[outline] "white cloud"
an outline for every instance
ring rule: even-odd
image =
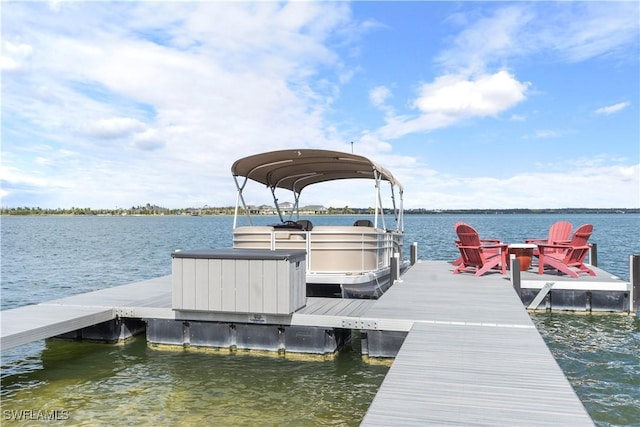
[[[429,131],[450,126],[462,120],[474,117],[496,116],[523,101],[530,83],[519,81],[507,71],[503,70],[493,74],[484,74],[471,79],[458,75],[445,75],[438,78],[432,83],[424,84],[420,87],[418,97],[412,102],[420,114],[416,116],[410,116],[390,115],[386,117],[386,125],[377,131],[381,138],[396,139],[409,134]]]
[[[112,139],[125,137],[133,133],[141,130],[145,128],[145,124],[136,119],[127,117],[112,117],[114,118],[100,119],[88,124],[85,129],[87,133],[98,138],[105,139]]]
[[[622,110],[630,106],[630,102],[621,102],[619,103],[597,109],[595,112],[596,114],[609,115],[613,114]]]
[[[616,54],[626,55],[622,47],[630,45],[637,41],[640,20],[638,2],[570,2],[559,8],[557,14],[548,16],[551,25],[547,25],[539,33],[537,40],[539,48],[550,48],[559,53],[562,58],[570,62],[578,62],[601,56],[606,56]],[[630,59],[637,62],[637,55],[633,55]]]
[[[560,137],[563,133],[559,131],[550,129],[540,129],[542,130],[536,130],[533,134],[529,135],[526,135],[522,138],[527,139],[531,138],[536,139],[544,139],[555,138]]]
[[[145,131],[135,134],[132,139],[133,140],[133,144],[136,148],[147,151],[152,151],[160,149],[164,147],[165,145],[163,138],[157,130],[153,129],[146,129]]]
[[[369,91],[369,98],[372,104],[377,107],[382,107],[385,103],[391,96],[391,92],[388,87],[382,86],[376,86]]]
[[[525,26],[533,20],[535,14],[529,7],[519,5],[498,8],[490,15],[476,19],[455,37],[450,48],[442,51],[436,59],[436,63],[440,65],[448,71],[452,70],[458,74],[469,74],[485,73],[488,63],[499,63],[503,59],[517,54],[528,47],[529,43],[524,42],[519,36]],[[461,19],[459,15],[453,22],[459,22],[468,23],[468,18]]]
[[[0,70],[7,72],[10,71],[16,71],[21,69],[32,54],[34,49],[30,45],[23,43],[15,43],[5,40],[2,43],[2,54],[0,58]]]
[[[552,208],[585,207],[585,193],[588,192],[588,206],[595,208],[637,208],[640,204],[638,189],[640,185],[640,164],[626,166],[611,158],[601,157],[597,159],[579,159],[575,161],[565,161],[558,165],[541,165],[538,171],[517,173],[502,179],[489,176],[464,177],[459,175],[426,174],[417,175],[414,179],[419,181],[419,185],[411,181],[405,184],[412,189],[407,192],[406,207],[428,207],[434,209],[463,209],[472,207],[483,209],[518,208]]]
[[[578,62],[601,56],[617,54],[637,62],[637,55],[631,55],[622,48],[636,43],[639,26],[639,10],[637,2],[559,2],[538,4],[519,4],[504,6],[499,2],[495,8],[486,8],[489,12],[479,18],[470,13],[466,15],[457,12],[449,23],[467,25],[452,41],[450,47],[442,51],[435,62],[448,71],[469,74],[482,73],[494,66],[499,66],[509,59],[533,55],[542,55],[563,62]]]
[[[420,91],[420,96],[415,101],[415,105],[421,112],[431,114],[441,114],[458,117],[487,116],[494,116],[512,107],[525,99],[526,90],[530,84],[519,82],[509,73],[503,70],[491,75],[481,75],[474,80],[466,79],[456,76],[448,75],[437,78],[434,83],[423,85]]]
[[[61,4],[48,12],[34,4],[17,2],[5,5],[12,17],[2,31],[25,42],[8,45],[11,59],[30,62],[19,78],[3,81],[3,112],[19,119],[12,121],[13,134],[3,134],[3,153],[19,151],[32,157],[2,159],[22,177],[14,186],[4,186],[9,204],[27,179],[31,192],[59,198],[53,206],[79,205],[78,199],[93,207],[116,204],[138,204],[142,195],[167,206],[184,206],[192,201],[213,204],[234,198],[229,166],[236,158],[252,153],[291,146],[345,148],[343,139],[335,137],[332,126],[324,126],[322,117],[346,72],[331,44],[341,31],[354,26],[348,4],[284,3],[121,3],[108,6],[98,3]],[[72,158],[28,153],[27,149],[34,139],[62,150],[74,151]],[[71,194],[60,194],[58,188],[79,187]],[[319,66],[328,69],[322,76],[316,75]],[[49,179],[35,179],[48,173]]]

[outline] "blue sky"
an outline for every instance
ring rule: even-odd
[[[235,186],[229,170],[233,161],[248,154],[287,148],[323,148],[364,154],[392,171],[405,187],[405,208],[487,208],[640,207],[640,19],[638,2],[245,2],[10,2],[2,2],[2,161],[0,170],[2,206],[117,208],[149,203],[169,207],[227,206],[235,204]],[[371,184],[338,184],[304,190],[300,204],[373,206]],[[257,204],[271,201],[268,191],[256,188],[246,202]]]

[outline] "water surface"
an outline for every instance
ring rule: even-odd
[[[58,421],[66,425],[125,424],[197,425],[359,425],[389,366],[364,363],[357,342],[329,360],[265,356],[248,352],[208,351],[163,351],[147,346],[143,338],[123,346],[53,341],[31,343],[2,353],[2,425],[10,425],[6,411],[67,411],[69,420]],[[1,306],[6,309],[170,274],[170,254],[174,249],[222,248],[231,246],[232,217],[137,217],[53,216],[49,217],[2,217]],[[593,419],[599,425],[640,426],[640,321],[632,316],[608,315],[533,314],[532,319]],[[629,279],[628,255],[640,252],[640,215],[419,215],[406,217],[406,243],[418,242],[420,259],[456,259],[453,225],[460,219],[473,225],[483,238],[498,238],[508,242],[522,242],[525,238],[544,237],[555,220],[569,219],[575,226],[591,222],[596,227],[591,240],[598,244],[599,266],[624,279]],[[356,216],[312,217],[314,223],[352,224]],[[273,216],[259,219],[264,224],[276,222]]]

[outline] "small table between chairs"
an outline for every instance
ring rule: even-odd
[[[507,260],[509,260],[511,255],[513,255],[519,260],[520,264],[520,270],[525,271],[529,269],[533,256],[533,251],[537,246],[534,244],[520,243],[508,244],[508,253]]]

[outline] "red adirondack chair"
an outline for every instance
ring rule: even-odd
[[[492,245],[496,245],[501,243],[501,241],[497,239],[480,239],[481,244],[485,247],[487,253],[498,253],[498,249],[490,246]],[[451,263],[455,266],[460,265],[462,261],[462,257],[460,257],[455,260]],[[454,230],[456,230],[459,225],[463,224],[468,225],[461,221],[460,221],[455,223]],[[460,244],[460,240],[456,240],[455,242],[458,246]]]
[[[549,228],[548,238],[532,239],[525,239],[525,243],[534,244],[557,244],[568,243],[571,235],[572,225],[569,221],[557,221]],[[533,252],[533,256],[539,257],[539,251],[536,247]],[[549,252],[563,253],[563,250],[553,250],[549,249]]]
[[[586,273],[595,277],[595,272],[584,265],[584,261],[589,250],[590,246],[587,242],[593,231],[593,226],[590,224],[585,224],[576,229],[569,243],[542,243],[538,244],[539,252],[539,262],[538,273],[543,275],[546,266],[568,275],[574,278],[578,278],[580,273]]]
[[[475,229],[467,224],[463,223],[459,223],[456,227],[456,232],[458,236],[458,240],[456,244],[461,254],[460,263],[452,273],[457,274],[461,272],[473,272],[476,276],[480,276],[492,269],[500,267],[502,275],[506,273],[506,262],[507,244],[501,243],[497,243],[491,244],[487,243],[483,243]]]

